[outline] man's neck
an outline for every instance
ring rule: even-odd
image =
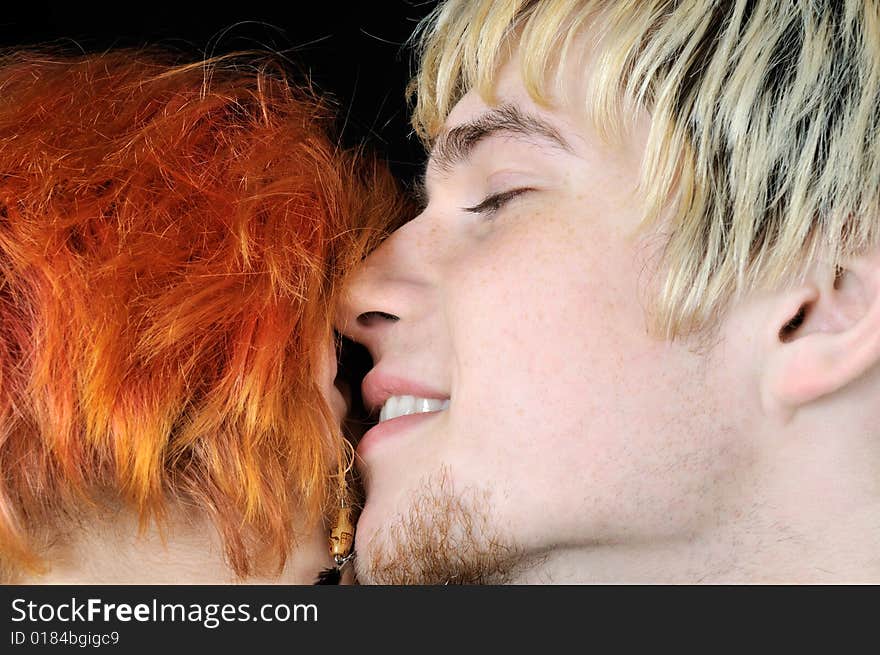
[[[880,583],[880,563],[875,553],[859,548],[858,539],[849,543],[845,534],[839,532],[822,541],[786,531],[770,535],[750,535],[710,544],[700,541],[657,544],[650,546],[607,546],[578,549],[555,550],[535,558],[530,566],[523,567],[520,574],[510,581],[516,584],[761,584],[797,584]]]
[[[673,538],[653,539],[646,537],[639,543],[598,545],[591,543],[534,554],[513,581],[521,583],[867,583],[880,583],[880,557],[876,556],[880,538],[880,474],[873,473],[874,461],[871,457],[851,457],[819,448],[819,453],[803,443],[789,450],[784,447],[768,461],[776,464],[756,467],[743,485],[737,501],[688,534]]]

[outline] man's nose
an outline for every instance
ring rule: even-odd
[[[368,347],[375,359],[378,355],[384,338],[401,322],[410,325],[426,312],[431,302],[433,282],[431,247],[419,222],[417,218],[399,229],[365,260],[350,278],[344,292],[337,318],[337,329],[346,336]]]

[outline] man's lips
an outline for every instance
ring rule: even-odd
[[[377,424],[367,431],[358,442],[356,451],[361,458],[365,457],[380,443],[398,436],[402,436],[408,431],[438,417],[443,412],[429,412],[423,413],[403,415]]]
[[[372,415],[377,415],[386,401],[393,396],[412,396],[420,398],[444,400],[449,399],[449,394],[432,387],[428,384],[388,373],[379,368],[373,368],[365,377],[362,384],[362,394],[365,408]]]

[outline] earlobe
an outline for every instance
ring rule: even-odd
[[[775,343],[769,343],[761,383],[762,402],[766,411],[787,420],[797,409],[846,387],[880,362],[880,260],[875,257],[860,259],[839,270],[835,277],[826,284],[809,283],[780,299],[780,310],[769,327],[776,334]]]
[[[803,396],[810,390],[804,387],[816,386],[809,382],[813,377],[806,371],[795,370],[798,365],[803,366],[807,361],[798,352],[805,347],[802,343],[803,337],[799,332],[819,296],[819,289],[814,284],[807,284],[781,297],[777,304],[777,309],[771,317],[764,335],[762,349],[767,354],[761,377],[761,393],[762,403],[766,412],[777,415],[789,415],[791,404],[797,404],[795,396]],[[794,386],[791,380],[795,380],[800,383]]]

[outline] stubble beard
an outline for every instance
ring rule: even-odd
[[[456,493],[447,469],[421,483],[406,510],[377,531],[370,539],[365,552],[359,553],[355,561],[356,574],[359,582],[369,584],[396,585],[496,584],[510,583],[521,569],[524,559],[521,551],[499,535],[497,529],[492,527],[488,490],[470,489]]]

